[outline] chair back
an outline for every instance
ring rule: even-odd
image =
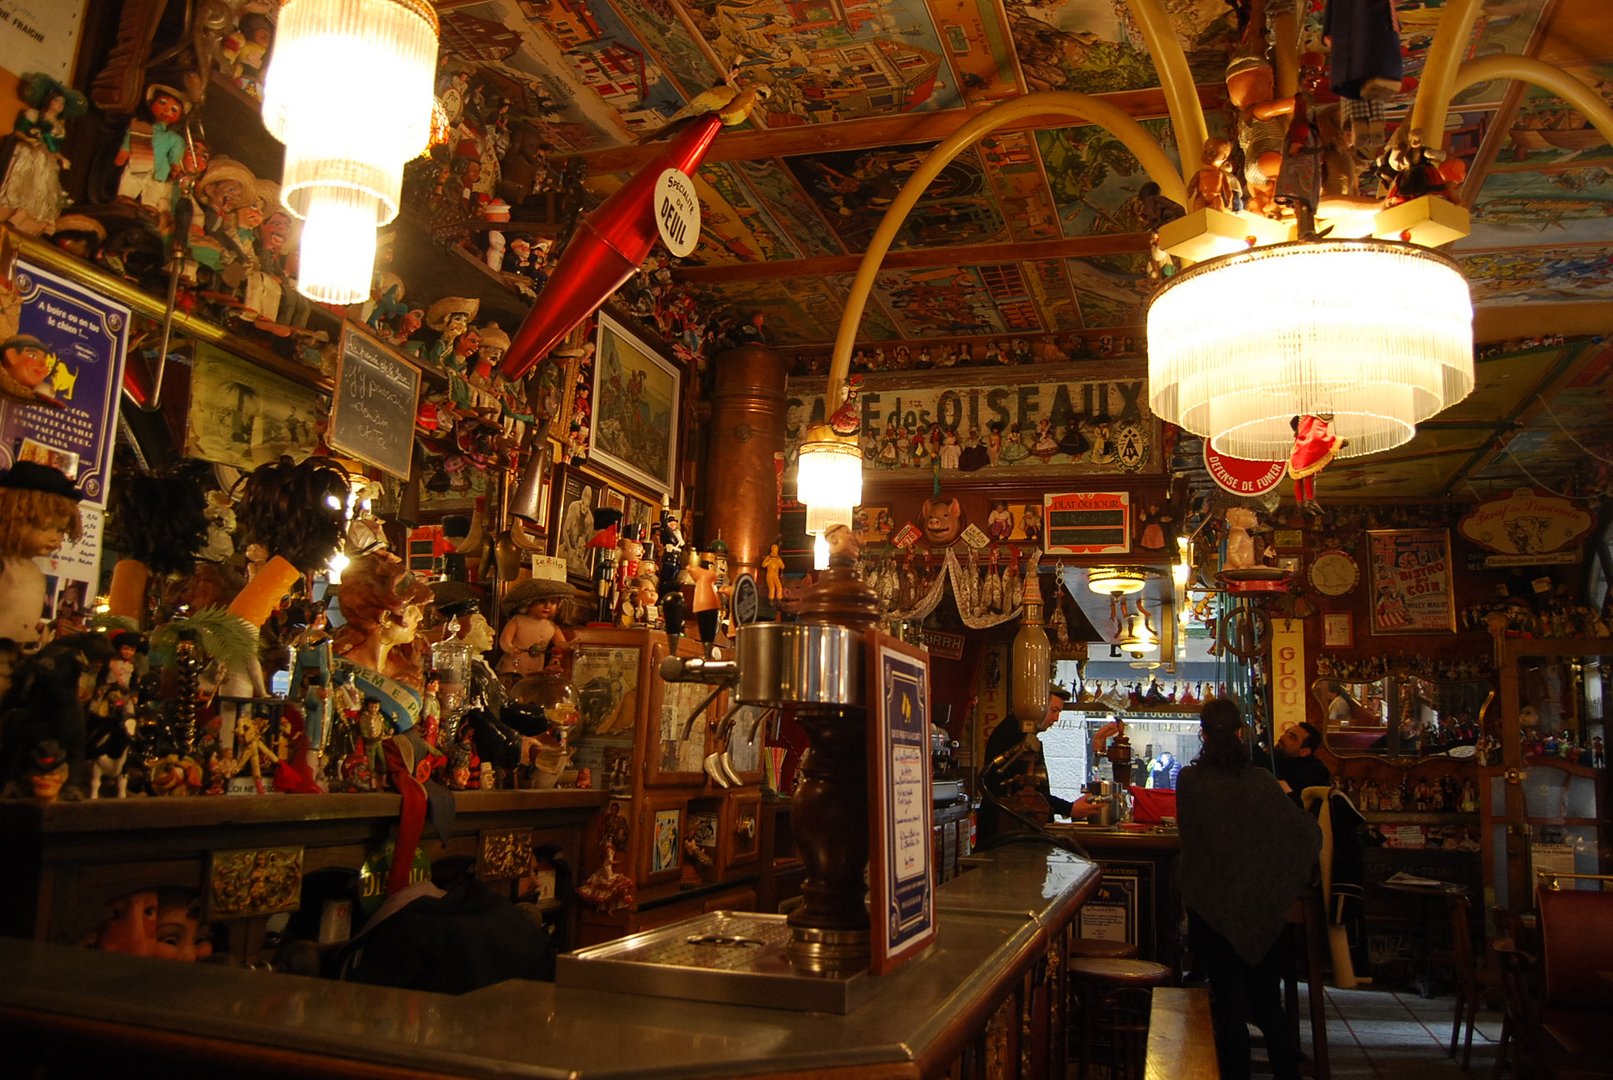
[[[1538,894],[1539,929],[1544,982],[1544,1004],[1550,1008],[1601,1009],[1613,1007],[1613,985],[1606,973],[1613,969],[1613,892],[1580,890],[1562,891],[1542,889]]]
[[[1470,902],[1466,894],[1453,890],[1447,890],[1446,896],[1451,938],[1450,963],[1459,980],[1465,984],[1475,976],[1477,968],[1470,921]]]

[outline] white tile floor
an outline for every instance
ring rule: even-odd
[[[1408,992],[1371,988],[1344,990],[1327,988],[1330,1073],[1337,1080],[1437,1080],[1467,1076],[1487,1078],[1492,1071],[1501,1024],[1501,1013],[1495,1008],[1480,1010],[1474,1032],[1471,1062],[1466,1074],[1460,1066],[1461,1046],[1455,1060],[1447,1056],[1455,1004],[1450,994],[1425,999]],[[1309,1044],[1308,1031],[1302,1033],[1302,1042]]]

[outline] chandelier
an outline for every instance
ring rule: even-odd
[[[404,163],[417,155],[430,138],[439,26],[435,10],[424,0],[287,0],[279,14],[273,58],[264,83],[263,120],[268,131],[286,145],[281,198],[287,209],[305,220],[298,289],[313,300],[334,304],[350,304],[369,296],[378,229],[398,214]]]
[[[1174,276],[1152,301],[1147,318],[1149,404],[1156,416],[1209,439],[1216,452],[1248,460],[1281,461],[1290,456],[1295,416],[1330,414],[1343,458],[1389,450],[1410,440],[1418,423],[1463,399],[1473,388],[1472,302],[1460,270],[1449,257],[1411,244],[1371,240],[1326,240],[1276,244],[1207,260]]]

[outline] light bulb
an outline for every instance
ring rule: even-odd
[[[813,555],[813,567],[815,571],[826,570],[829,566],[829,559],[830,551],[828,542],[823,534],[819,533],[814,536]]]
[[[366,299],[370,293],[377,243],[374,209],[358,192],[337,192],[311,199],[301,241],[298,291],[316,302],[335,305],[353,304]]]

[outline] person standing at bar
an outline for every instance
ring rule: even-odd
[[[1251,765],[1242,716],[1235,702],[1219,697],[1206,703],[1201,712],[1201,752],[1177,779],[1177,811],[1181,850],[1180,890],[1189,915],[1189,934],[1196,966],[1208,978],[1218,1061],[1224,1080],[1241,1080],[1251,1075],[1249,1021],[1263,1032],[1276,1080],[1299,1078],[1299,1047],[1284,1010],[1279,989],[1281,940],[1290,907],[1315,874],[1322,833],[1316,821],[1291,801],[1270,773]]]

